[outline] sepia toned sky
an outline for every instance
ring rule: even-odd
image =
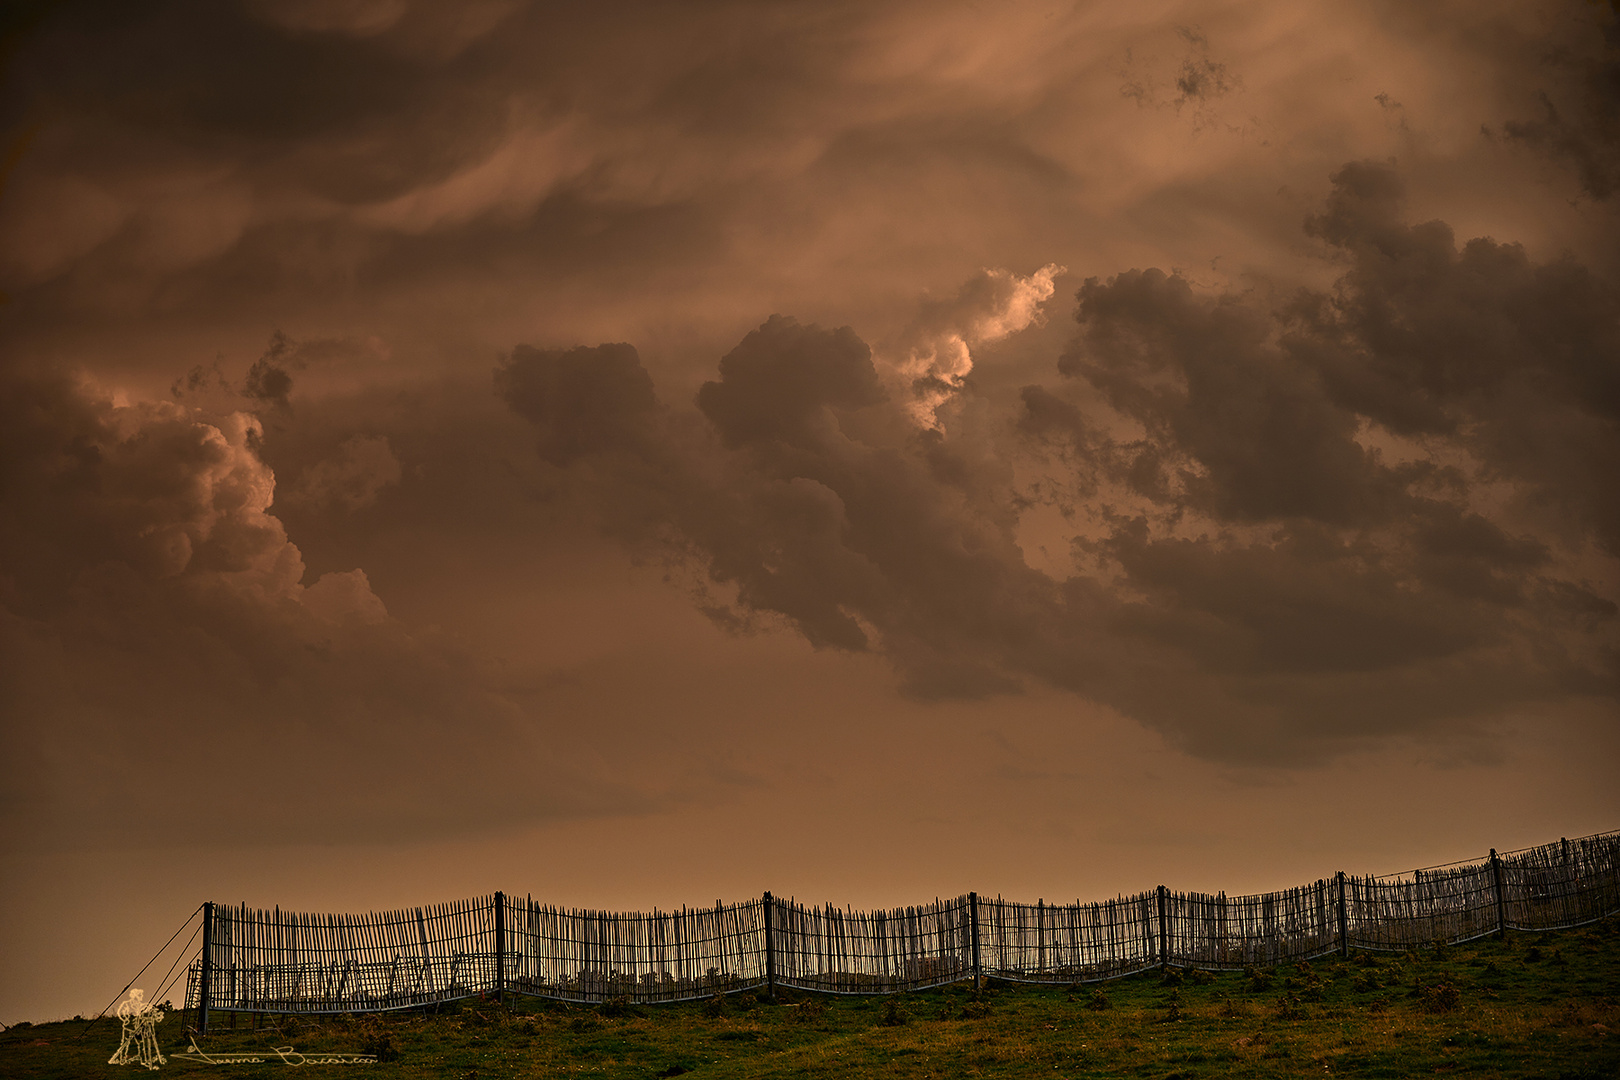
[[[203,899],[307,910],[379,910],[506,889],[560,904],[632,909],[775,894],[868,907],[978,891],[1031,900],[1097,899],[1156,885],[1246,893],[1348,871],[1391,872],[1620,826],[1620,11],[1613,3],[1491,2],[532,3],[389,0],[73,1],[10,8],[0,49],[0,622],[5,754],[0,755],[0,1023],[95,1012]]]

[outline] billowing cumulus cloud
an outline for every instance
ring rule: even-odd
[[[1200,296],[1185,279],[1150,269],[1087,282],[1078,295],[1081,333],[1058,367],[1090,385],[1136,437],[1084,426],[1044,389],[1026,391],[1026,426],[1065,433],[1119,497],[1120,522],[1089,548],[1150,600],[1155,626],[1211,671],[1250,672],[1274,684],[1265,696],[1298,703],[1298,731],[1357,723],[1325,702],[1307,705],[1274,677],[1318,672],[1349,693],[1366,726],[1418,724],[1440,716],[1485,715],[1514,702],[1616,692],[1617,666],[1612,527],[1601,491],[1620,463],[1609,381],[1620,368],[1620,312],[1592,273],[1567,258],[1538,266],[1517,246],[1478,238],[1458,247],[1444,222],[1405,223],[1398,174],[1389,166],[1352,164],[1338,172],[1328,206],[1305,226],[1348,262],[1332,292],[1301,290],[1275,312],[1230,296]]]
[[[605,424],[588,496],[639,540],[674,547],[732,600],[716,614],[739,623],[780,615],[816,645],[883,652],[912,693],[927,697],[1011,692],[1032,677],[1114,706],[1207,754],[1240,760],[1314,754],[1370,737],[1494,719],[1541,702],[1616,695],[1620,625],[1613,594],[1613,535],[1601,479],[1620,467],[1609,381],[1620,368],[1620,313],[1591,273],[1568,259],[1537,265],[1518,247],[1478,239],[1458,247],[1444,223],[1407,224],[1401,217],[1399,176],[1390,167],[1351,163],[1336,175],[1329,203],[1305,227],[1348,262],[1333,291],[1298,290],[1278,310],[1197,289],[1180,275],[1136,269],[1079,288],[1079,334],[1056,366],[1074,385],[1025,387],[1016,414],[987,421],[995,407],[954,383],[950,423],[915,426],[914,401],[885,394],[869,350],[849,328],[827,330],[775,315],[726,355],[696,398],[706,432],[654,413],[648,381],[626,345],[554,355],[518,349],[497,380],[509,403],[540,428],[545,456],[557,426],[578,415],[643,417],[648,425]],[[1060,470],[1063,490],[1088,493],[1073,576],[1061,581],[1028,566],[1019,544],[1015,471],[1039,459]],[[594,367],[572,396],[518,394],[517,385],[555,379],[565,357]],[[962,292],[1025,281],[990,272]],[[615,469],[607,456],[624,450],[641,465]]]
[[[697,405],[728,446],[781,443],[805,449],[823,443],[838,427],[832,409],[856,409],[881,403],[886,397],[877,379],[869,348],[846,326],[830,333],[815,326],[801,326],[790,317],[774,316],[720,360],[720,381],[705,382],[697,394]]]
[[[1467,454],[1476,477],[1506,481],[1516,499],[1543,512],[1553,512],[1613,554],[1620,554],[1620,520],[1607,493],[1620,457],[1620,302],[1610,284],[1568,257],[1537,265],[1520,246],[1476,237],[1457,249],[1451,229],[1440,221],[1408,226],[1399,219],[1399,182],[1388,168],[1352,164],[1336,175],[1336,192],[1324,214],[1311,218],[1307,229],[1352,259],[1337,296],[1304,295],[1292,314],[1285,347],[1317,375],[1335,407],[1403,437],[1444,441]]]

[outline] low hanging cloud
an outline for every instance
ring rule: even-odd
[[[1134,269],[1078,290],[1079,334],[1058,361],[1059,385],[1025,387],[1012,408],[976,396],[936,348],[928,370],[950,389],[936,400],[893,391],[881,363],[850,328],[826,329],[775,315],[728,353],[696,397],[697,415],[657,402],[630,345],[549,353],[519,348],[496,375],[499,394],[541,431],[540,451],[616,534],[696,568],[711,615],[739,628],[780,619],[817,646],[882,652],[913,696],[937,698],[1009,693],[1035,679],[1118,708],[1204,756],[1236,761],[1308,759],[1388,735],[1439,735],[1543,708],[1613,701],[1620,684],[1620,623],[1615,602],[1616,519],[1605,481],[1620,465],[1614,377],[1620,370],[1620,307],[1594,273],[1568,259],[1536,264],[1520,247],[1479,238],[1458,247],[1447,225],[1403,220],[1399,178],[1392,166],[1351,163],[1333,177],[1333,193],[1305,229],[1347,266],[1332,292],[1296,290],[1277,311],[1233,295],[1207,295],[1177,274]],[[1061,579],[1030,567],[1017,540],[1029,471],[1044,471],[1073,525],[1074,573]],[[999,333],[1025,326],[1056,268],[1025,278],[990,272],[964,289],[961,302],[1001,286]],[[918,340],[970,342],[976,323],[926,312]],[[580,414],[618,418],[594,434],[557,438]]]

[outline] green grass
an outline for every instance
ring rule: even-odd
[[[1155,973],[1077,989],[998,986],[976,996],[967,985],[885,999],[785,995],[778,1005],[731,997],[718,1012],[699,1004],[620,1009],[526,1002],[504,1009],[489,1001],[447,1006],[441,1012],[267,1023],[217,1016],[205,1051],[240,1052],[290,1045],[305,1053],[391,1046],[398,1059],[376,1065],[310,1066],[323,1073],[408,1078],[649,1077],[687,1075],[693,1078],[883,1077],[1133,1077],[1152,1078],[1348,1076],[1400,1078],[1433,1074],[1481,1077],[1620,1078],[1620,919],[1588,928],[1541,935],[1528,934],[1399,956],[1360,954],[1246,974]],[[18,1026],[0,1034],[0,1077],[76,1078],[121,1072],[104,1063],[118,1042],[115,1020]],[[283,1075],[287,1065],[207,1065],[173,1062],[161,1071],[250,1077]],[[178,1016],[158,1028],[166,1052],[184,1048]]]

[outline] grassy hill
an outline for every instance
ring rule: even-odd
[[[239,1017],[215,1016],[213,1035],[200,1043],[206,1052],[259,1051],[289,1045],[304,1053],[371,1051],[386,1059],[379,1064],[312,1066],[327,1075],[474,1080],[563,1076],[617,1078],[961,1077],[1146,1078],[1469,1075],[1479,1077],[1620,1078],[1620,919],[1587,928],[1546,934],[1523,934],[1399,956],[1367,954],[1216,976],[1176,970],[1072,988],[992,987],[977,995],[967,985],[885,999],[785,995],[775,1006],[747,995],[703,1003],[653,1007],[474,1001],[432,1012],[319,1020]],[[119,1038],[116,1020],[14,1026],[0,1035],[0,1077],[80,1078],[141,1069],[105,1065]],[[208,1065],[175,1061],[163,1073],[284,1076],[286,1064]],[[179,1016],[171,1016],[158,1028],[165,1053],[185,1048]]]

